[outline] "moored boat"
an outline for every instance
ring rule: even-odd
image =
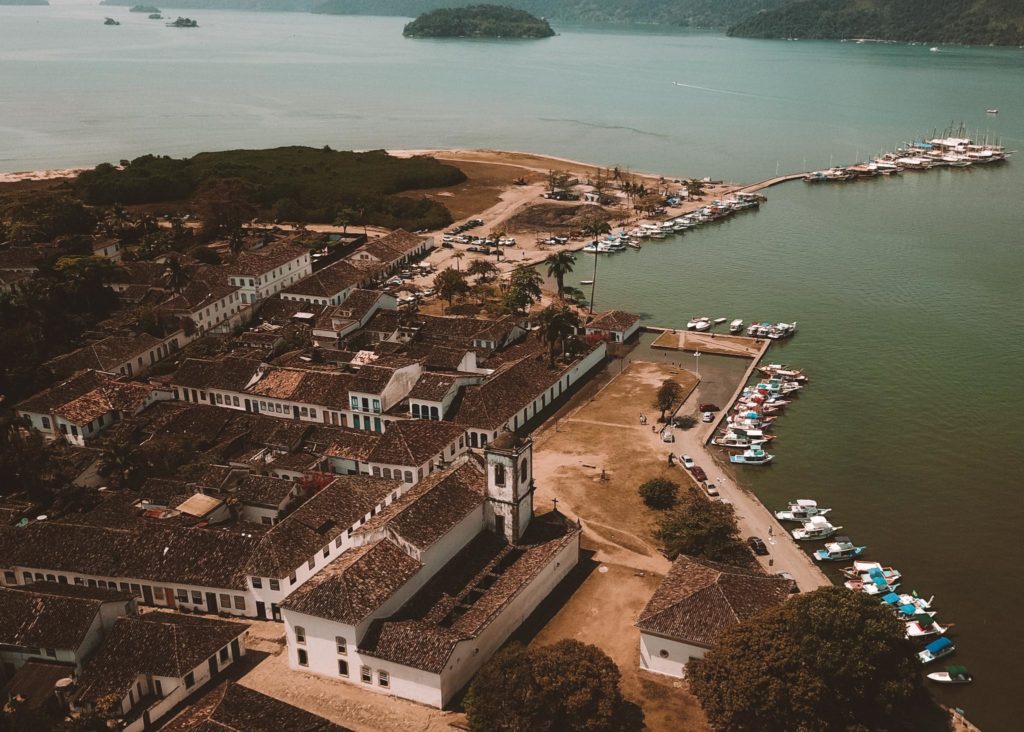
[[[955,652],[955,646],[949,638],[943,636],[928,644],[925,649],[918,653],[918,659],[923,664],[927,664],[950,655]]]
[[[741,319],[734,319],[730,324],[729,328],[729,332],[734,334],[742,332],[744,321]]]
[[[891,567],[885,567],[878,562],[862,561],[857,560],[849,567],[845,567],[840,570],[844,577],[851,579],[856,578],[863,574],[873,571],[881,572],[884,577],[894,579],[898,579],[902,576],[899,571]]]
[[[775,517],[781,521],[796,522],[802,523],[817,515],[824,516],[833,509],[829,508],[819,507],[816,501],[809,499],[798,499],[790,502],[787,509],[775,512]]]
[[[831,537],[837,533],[842,527],[833,525],[823,516],[811,516],[800,528],[794,529],[790,532],[795,540],[800,541],[813,541],[826,539]]]
[[[935,621],[933,617],[927,613],[920,613],[910,617],[906,623],[906,634],[908,638],[922,638],[934,636],[944,636],[952,626],[952,624],[944,626]]]
[[[730,455],[730,462],[735,464],[764,465],[768,464],[774,459],[773,455],[765,453],[760,447],[752,447],[746,450],[740,455]]]
[[[848,541],[827,542],[823,549],[816,550],[813,554],[814,559],[819,562],[832,561],[842,561],[859,556],[866,550],[867,546],[856,546]]]
[[[973,678],[965,666],[959,665],[952,665],[946,667],[945,671],[937,672],[933,672],[926,675],[929,680],[940,683],[955,684],[966,684],[972,682]]]

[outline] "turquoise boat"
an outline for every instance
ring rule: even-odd
[[[760,447],[753,447],[746,450],[740,455],[730,455],[730,462],[736,464],[761,465],[765,465],[769,463],[774,459],[773,455],[765,453]]]
[[[867,546],[856,546],[849,542],[830,542],[825,544],[823,549],[816,550],[813,554],[814,559],[819,562],[832,561],[843,561],[860,556],[866,550]]]

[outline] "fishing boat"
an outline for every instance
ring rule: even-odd
[[[973,678],[965,666],[959,665],[952,665],[946,667],[945,671],[937,672],[933,672],[926,675],[929,680],[939,683],[954,684],[966,684],[972,682]]]
[[[823,516],[814,516],[809,519],[799,528],[790,531],[795,540],[800,541],[811,541],[827,539],[833,536],[842,527],[833,525]]]
[[[744,321],[741,319],[734,319],[730,324],[729,328],[729,332],[734,334],[742,332]]]
[[[723,435],[714,439],[712,444],[728,449],[744,450],[763,445],[770,441],[775,436],[766,436],[756,437],[740,435],[730,430]]]
[[[628,241],[626,245],[631,248],[638,250],[642,249],[641,248],[641,245],[631,240],[629,241]]]
[[[928,644],[925,649],[918,653],[919,661],[923,664],[927,664],[950,655],[955,652],[955,646],[949,638],[943,636]]]
[[[730,455],[730,462],[736,464],[759,465],[768,465],[774,458],[774,456],[766,453],[761,449],[756,446],[746,450],[741,455]]]
[[[902,576],[899,571],[891,567],[885,567],[878,562],[862,561],[854,561],[852,565],[841,569],[841,573],[848,579],[854,579],[859,577],[863,574],[873,571],[881,572],[883,576],[889,579],[898,579]]]
[[[905,615],[913,615],[922,612],[926,612],[930,611],[934,596],[926,600],[911,594],[905,594],[889,593],[881,598],[882,602]],[[934,610],[929,613],[935,615]]]
[[[580,283],[582,285],[592,285],[594,284],[594,280],[581,280]]]
[[[757,367],[757,370],[764,375],[789,381],[801,382],[805,382],[809,379],[802,370],[793,368],[782,364],[768,364]]]
[[[898,588],[900,583],[898,578],[887,578],[879,570],[873,570],[854,579],[847,580],[844,584],[845,588],[855,591],[862,592],[869,595],[877,595],[884,596],[892,592]]]
[[[112,26],[116,26],[120,25],[120,22],[110,17],[105,17],[104,25]]]
[[[944,626],[935,621],[933,617],[926,613],[922,613],[912,616],[906,623],[906,636],[911,639],[945,635],[952,626],[952,624]]]
[[[816,501],[809,499],[798,499],[789,503],[787,509],[775,512],[776,519],[782,521],[803,523],[814,516],[824,516],[833,509],[827,508],[819,507]]]
[[[823,549],[816,550],[813,554],[814,559],[819,562],[832,561],[844,561],[859,556],[868,548],[864,546],[856,546],[847,541],[841,542],[838,541],[826,543]]]
[[[992,109],[987,109],[986,112],[988,114],[995,115],[999,113],[999,111],[996,107]]]

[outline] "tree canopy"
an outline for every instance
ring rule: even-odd
[[[681,554],[734,564],[744,565],[750,562],[751,556],[741,541],[732,506],[718,501],[710,501],[695,488],[691,486],[678,497],[678,501],[674,507],[660,516],[656,537],[663,545],[667,556],[673,560]]]
[[[542,279],[539,273],[532,268],[524,265],[518,265],[511,275],[505,297],[505,304],[514,312],[526,312],[531,305],[541,299],[541,289]]]
[[[655,401],[653,406],[661,411],[661,419],[664,420],[666,412],[673,408],[682,395],[682,388],[678,383],[671,379],[665,379],[656,394]]]
[[[483,666],[471,684],[465,702],[470,732],[611,732],[631,728],[638,721],[626,719],[632,710],[624,701],[619,687],[620,673],[613,660],[597,647],[574,640],[562,640],[552,645],[528,649],[516,643],[502,650]]]
[[[675,505],[678,499],[679,486],[674,482],[664,478],[655,478],[645,482],[639,487],[638,491],[647,506],[659,510],[670,508]]]
[[[137,158],[121,169],[105,163],[81,174],[76,182],[77,192],[87,204],[138,204],[191,200],[207,214],[216,214],[218,230],[252,217],[252,211],[281,211],[298,220],[314,223],[332,223],[343,213],[352,224],[372,224],[410,229],[438,228],[451,222],[450,212],[440,203],[423,198],[397,195],[404,192],[455,185],[467,179],[458,168],[423,155],[397,159],[384,151],[352,152],[294,146],[262,150],[237,150],[202,153],[187,159],[148,155]],[[233,181],[222,187],[217,181]]]
[[[920,666],[900,620],[877,599],[839,587],[830,586],[791,598],[784,604],[723,632],[705,658],[688,664],[689,683],[715,729],[739,732],[820,732],[844,730],[923,730],[948,728],[948,722],[921,690]]]
[[[466,279],[465,273],[449,267],[436,274],[433,281],[433,284],[438,296],[447,301],[450,307],[456,297],[467,292],[469,288]]]

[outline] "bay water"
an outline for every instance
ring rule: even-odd
[[[176,29],[121,8],[55,0],[50,7],[0,7],[0,171],[93,165],[149,153],[187,155],[206,150],[304,144],[340,149],[474,147],[527,150],[665,174],[743,181],[857,160],[961,121],[974,137],[997,136],[1010,149],[1024,149],[1024,50],[1003,49],[741,40],[714,34],[631,28],[559,28],[559,37],[530,42],[406,40],[400,35],[404,19],[181,10],[163,13],[199,18],[199,29]],[[937,690],[940,700],[962,708],[985,730],[1013,729],[1020,637],[1014,623],[1024,592],[1018,569],[1024,565],[1024,429],[1021,378],[1024,374],[1024,155],[998,167],[935,171],[838,186],[791,183],[766,191],[769,201],[760,210],[600,261],[597,305],[641,312],[648,323],[676,327],[692,316],[799,321],[800,333],[772,357],[807,369],[813,381],[779,424],[775,466],[743,473],[748,485],[772,508],[799,496],[834,506],[833,519],[874,558],[902,569],[905,589],[935,596],[941,622],[956,622],[957,656],[978,678],[970,687]],[[103,16],[116,17],[123,25],[103,26]]]

